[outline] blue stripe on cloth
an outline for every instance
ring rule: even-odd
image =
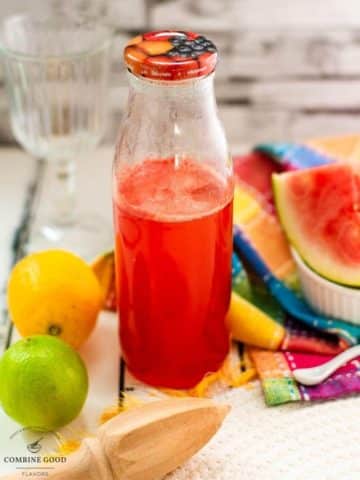
[[[259,144],[253,150],[261,152],[269,156],[281,165],[288,164],[297,169],[303,169],[325,165],[334,162],[334,159],[322,154],[307,146],[303,145],[284,143],[273,143],[269,144]]]
[[[287,152],[287,158],[289,163],[295,167],[300,169],[304,168],[308,168],[320,166],[328,164],[333,163],[333,159],[317,152],[309,147],[300,145],[296,145],[293,149]]]
[[[285,143],[267,143],[265,144],[259,144],[255,146],[254,151],[261,152],[275,160],[277,163],[282,164],[288,163],[286,158],[288,152],[296,145]]]

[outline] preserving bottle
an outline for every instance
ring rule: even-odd
[[[203,36],[191,32],[171,31],[159,31],[137,36],[127,44],[124,54],[130,87],[127,107],[124,113],[118,138],[113,173],[113,199],[116,246],[117,305],[119,314],[121,349],[126,363],[131,373],[140,380],[155,386],[185,388],[193,387],[207,373],[216,371],[224,360],[229,348],[229,333],[225,323],[231,289],[233,171],[225,135],[217,113],[213,82],[218,53],[214,44]]]

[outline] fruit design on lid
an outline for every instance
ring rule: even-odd
[[[137,36],[128,42],[125,48],[124,55],[125,62],[129,70],[136,75],[152,79],[165,80],[181,80],[200,77],[207,75],[214,71],[217,60],[217,50],[214,44],[209,40],[203,36],[193,32],[171,31],[156,31]]]

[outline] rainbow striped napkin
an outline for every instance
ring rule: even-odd
[[[305,145],[285,144],[280,143],[259,145],[248,155],[235,158],[234,165],[237,182],[234,201],[234,221],[245,233],[249,240],[276,276],[294,289],[298,289],[296,272],[286,239],[276,216],[273,200],[271,181],[271,173],[296,169],[309,168],[345,159],[360,158],[360,136],[343,137],[314,140]],[[275,351],[252,347],[248,347],[248,351],[261,381],[266,403],[271,406],[293,401],[307,401],[329,399],[360,392],[360,359],[353,360],[333,374],[330,378],[318,386],[304,387],[296,382],[292,373],[294,369],[319,365],[349,346],[342,338],[319,329],[312,329],[287,316],[267,293],[265,288],[248,267],[243,268],[239,258],[232,261],[241,265],[233,271],[233,290],[243,298],[252,303],[264,313],[278,322],[284,329],[284,334],[278,343]],[[345,333],[349,327],[345,322],[343,328]],[[244,322],[251,322],[251,318],[244,318]],[[356,336],[360,338],[360,329]],[[354,331],[354,326],[350,327]]]

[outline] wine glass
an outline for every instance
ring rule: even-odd
[[[46,212],[35,223],[31,231],[28,247],[30,251],[48,248],[63,248],[71,250],[88,259],[107,248],[111,243],[111,230],[109,225],[100,217],[77,211],[75,197],[76,158],[96,147],[103,135],[106,125],[107,114],[109,70],[112,39],[112,33],[105,25],[80,23],[72,19],[60,15],[40,18],[26,14],[7,17],[0,26],[0,52],[2,56],[10,108],[11,125],[15,137],[25,150],[35,157],[49,160],[48,167],[53,177],[45,182],[45,188],[49,189]]]

